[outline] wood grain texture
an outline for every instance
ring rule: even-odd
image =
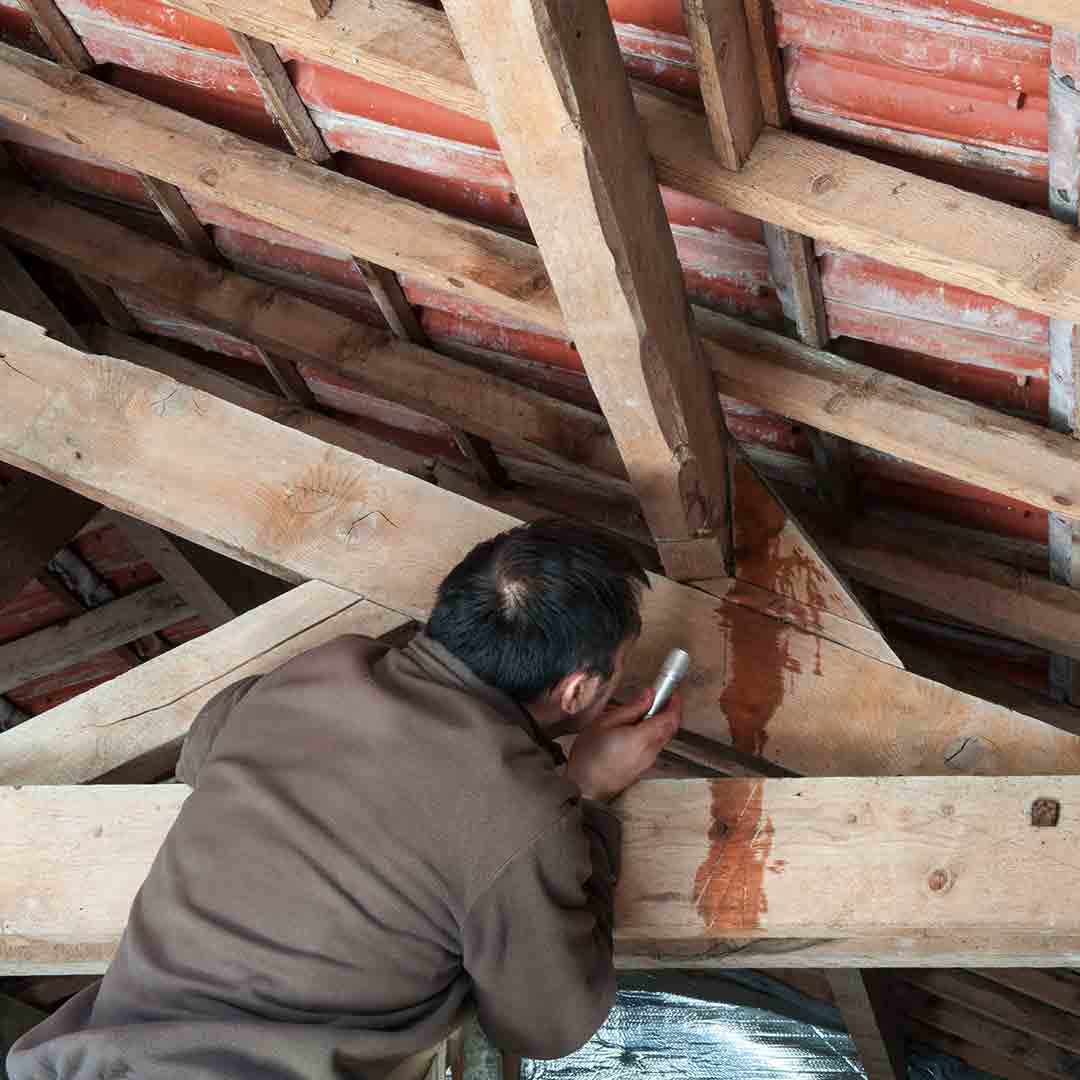
[[[702,95],[717,160],[728,169],[739,170],[748,157],[765,123],[746,15],[741,4],[727,0],[681,0],[700,79]]]
[[[542,311],[549,322],[562,323],[539,254],[530,245],[446,215],[254,142],[0,44],[0,74],[4,87],[0,116],[69,144],[91,144],[104,148],[109,160],[180,187],[194,197],[207,198],[293,232],[427,280],[440,287],[535,322]]]
[[[5,407],[0,413],[0,459],[53,478],[125,512],[283,577],[321,579],[420,619],[425,616],[440,580],[474,544],[516,523],[516,519],[288,428],[171,379],[120,360],[78,353],[44,336],[31,324],[0,316],[0,347],[9,363],[0,369]],[[644,630],[626,692],[647,682],[673,644],[683,645],[696,660],[685,689],[686,728],[805,774],[1069,773],[1080,770],[1080,738],[929,682],[761,613],[655,576],[643,604]],[[258,477],[251,476],[249,461],[260,460]]]
[[[774,130],[764,131],[745,167],[735,174],[715,161],[705,116],[685,102],[637,83],[634,96],[660,182],[777,225],[1028,308],[1070,319],[1080,314],[1080,256],[1067,228],[1040,215],[953,188],[797,135]],[[276,0],[182,0],[176,6],[270,40],[289,44],[310,57],[481,120],[488,115],[443,15],[401,0],[340,0],[330,18],[311,27],[281,11]],[[1045,0],[1064,26],[1073,0]]]
[[[259,87],[268,110],[284,132],[295,153],[305,160],[318,164],[326,164],[332,161],[333,155],[297,93],[287,70],[273,44],[232,30],[230,36]]]
[[[204,704],[222,688],[246,676],[272,670],[290,658],[348,632],[375,637],[409,622],[408,618],[329,585],[311,581],[229,622],[97,687],[0,736],[0,784],[73,784],[91,782],[127,763],[179,742]]]
[[[99,653],[133,642],[142,637],[189,618],[197,613],[168,583],[159,583],[94,609],[63,623],[42,629],[0,647],[0,693],[82,662]]]
[[[998,778],[664,780],[640,782],[615,805],[624,822],[623,869],[616,895],[616,947],[647,934],[690,949],[707,949],[711,942],[738,939],[783,945],[790,930],[828,944],[840,936],[860,942],[868,956],[896,951],[896,939],[931,934],[997,943],[999,961],[1006,934],[1040,936],[1060,962],[1071,957],[1080,922],[1075,906],[1077,824],[1064,819],[1055,830],[1032,829],[1027,816],[1032,799],[1052,794],[1068,806],[1080,797],[1080,777]],[[108,951],[120,937],[131,901],[188,790],[180,784],[146,787],[98,786],[0,788],[0,809],[9,827],[0,832],[0,907],[6,914],[0,934],[0,971],[28,973],[27,968],[82,949]],[[935,984],[960,976],[936,972],[918,976]],[[1036,878],[1045,885],[1037,891],[1027,887]]]
[[[1062,820],[1056,828],[1036,828],[1031,825],[1031,804],[1039,798],[1056,798],[1066,807],[1080,794],[1080,778],[897,778],[656,781],[637,785],[615,804],[623,822],[623,868],[616,899],[617,936],[691,940],[719,936],[893,936],[925,930],[977,933],[1040,931],[1048,935],[1075,934],[1079,920],[1068,898],[1053,899],[1056,888],[1069,889],[1080,868],[1072,853],[1078,823]],[[920,984],[955,977],[937,972],[919,976]],[[1027,886],[1035,875],[1048,886],[1034,891]]]
[[[698,313],[703,342],[717,381],[718,391],[967,482],[1001,492],[1045,510],[1080,515],[1080,449],[1071,437],[914,384],[722,316]]]
[[[1045,1080],[1045,1075],[1029,1068],[993,1050],[952,1035],[913,1019],[904,1018],[904,1028],[911,1039],[961,1060],[972,1067],[1001,1080]]]
[[[613,27],[603,4],[568,5],[549,0],[449,0],[445,7],[477,83],[485,93],[499,141],[590,381],[614,436],[669,575],[683,580],[727,575],[728,525],[725,432],[693,329],[671,232],[637,121]]]
[[[358,390],[404,405],[566,467],[571,463],[619,477],[623,470],[620,456],[602,417],[397,338],[272,286],[199,260],[101,217],[24,189],[10,188],[0,197],[0,229],[21,247],[154,300],[171,309],[250,341],[271,353],[297,358],[347,374]]]

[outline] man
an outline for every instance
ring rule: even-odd
[[[199,715],[185,744],[177,774],[194,788],[138,896],[116,958],[105,977],[15,1044],[7,1063],[12,1080],[94,1080],[127,1076],[143,1080],[405,1078],[422,1075],[434,1049],[473,1006],[491,1039],[508,1052],[534,1057],[559,1057],[582,1045],[604,1021],[613,999],[612,896],[618,867],[619,823],[606,804],[647,770],[680,723],[678,701],[646,721],[649,692],[628,706],[606,709],[640,630],[639,597],[647,578],[633,555],[604,533],[573,523],[547,521],[514,529],[477,546],[441,585],[427,631],[401,651],[355,635],[338,639],[220,693]],[[581,731],[564,770],[554,736]]]

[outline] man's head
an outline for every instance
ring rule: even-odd
[[[579,730],[601,712],[617,685],[630,648],[640,632],[639,594],[649,581],[640,563],[629,549],[607,533],[586,525],[562,520],[544,520],[510,530],[476,546],[442,583],[426,632],[471,668],[476,675],[522,704],[549,730]]]

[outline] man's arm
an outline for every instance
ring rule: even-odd
[[[618,871],[621,825],[605,805],[585,800],[574,806],[536,842],[508,863],[468,913],[464,936],[464,966],[472,978],[480,1023],[493,1042],[506,1052],[541,1059],[564,1056],[582,1046],[605,1021],[615,997],[612,936],[614,887]]]
[[[211,698],[196,717],[185,740],[179,759],[176,772],[177,778],[191,787],[195,787],[198,776],[230,712],[246,695],[262,676],[248,677],[230,685]]]

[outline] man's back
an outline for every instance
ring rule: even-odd
[[[510,1049],[538,1056],[564,1052],[583,1042],[605,1016],[613,993],[609,925],[619,827],[607,810],[581,801],[575,786],[561,776],[525,710],[475,678],[440,646],[421,637],[402,653],[355,636],[337,640],[260,679],[238,684],[204,710],[185,749],[180,774],[196,785],[136,901],[120,951],[104,980],[18,1043],[8,1063],[13,1080],[50,1076],[74,1080],[128,1075],[161,1078],[381,1076],[407,1056],[434,1046],[452,1028],[472,996],[488,1031]]]

